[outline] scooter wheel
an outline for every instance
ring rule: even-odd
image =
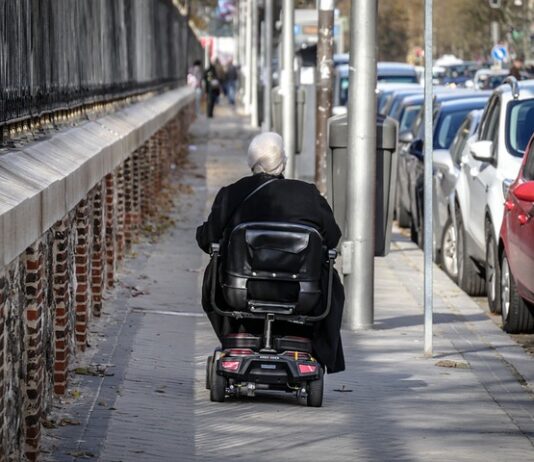
[[[322,367],[319,373],[319,378],[315,380],[308,382],[307,391],[307,407],[321,407],[323,402],[324,382],[324,377]]]
[[[226,393],[227,379],[216,372],[216,361],[212,361],[212,367],[210,381],[210,400],[214,402],[224,402]]]
[[[213,365],[213,356],[209,356],[207,359],[206,368],[206,382],[205,386],[208,391],[211,387],[211,376]]]

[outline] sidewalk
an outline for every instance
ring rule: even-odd
[[[244,126],[242,119],[220,108],[216,118],[209,122],[202,118],[193,128],[189,169],[178,179],[182,193],[172,214],[176,225],[156,243],[141,242],[135,249],[137,256],[128,260],[120,276],[121,285],[106,302],[106,314],[93,330],[91,354],[81,358],[82,364],[98,365],[104,376],[76,375],[71,384],[70,396],[55,412],[56,422],[68,417],[73,424],[46,430],[46,461],[95,460],[110,461],[324,461],[534,461],[534,360],[490,320],[480,307],[436,269],[435,358],[423,358],[422,299],[422,253],[397,232],[390,256],[376,261],[376,329],[357,333],[343,331],[347,371],[325,377],[325,407],[317,409],[299,405],[293,395],[260,393],[253,399],[231,399],[224,403],[211,403],[205,385],[205,360],[216,345],[216,338],[199,305],[202,270],[208,260],[195,245],[194,230],[202,222],[218,189],[247,173],[244,154],[254,132]],[[458,367],[438,367],[439,363]]]

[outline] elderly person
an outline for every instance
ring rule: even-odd
[[[210,243],[224,241],[235,226],[241,223],[259,221],[280,222],[302,224],[314,227],[320,232],[328,248],[336,248],[341,235],[340,230],[335,221],[332,210],[314,185],[301,181],[283,178],[283,174],[287,160],[284,152],[282,139],[278,134],[270,132],[257,135],[249,146],[247,160],[253,174],[219,190],[207,221],[197,229],[196,239],[201,249],[207,253],[209,249]],[[316,357],[331,373],[344,370],[344,361],[339,330],[340,330],[344,299],[343,287],[336,272],[334,281],[331,312],[324,320],[311,327],[281,322],[275,324],[279,335],[300,335],[310,337]],[[237,320],[219,316],[213,312],[209,299],[210,278],[211,271],[208,265],[204,278],[202,303],[219,339],[231,332],[245,331],[253,333],[261,333],[262,324],[252,320]],[[326,294],[327,280],[327,268],[325,265],[323,290]],[[218,296],[217,299],[223,304],[223,298]]]

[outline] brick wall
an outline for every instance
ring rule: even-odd
[[[42,421],[55,396],[65,393],[69,378],[69,368],[77,351],[87,348],[87,332],[92,318],[100,316],[104,303],[103,292],[113,287],[117,268],[129,249],[138,239],[144,221],[152,217],[159,206],[158,195],[171,169],[171,163],[178,164],[185,152],[186,134],[193,115],[193,107],[189,105],[182,109],[178,116],[155,134],[91,189],[87,196],[12,263],[0,271],[0,462],[23,460],[38,460]]]

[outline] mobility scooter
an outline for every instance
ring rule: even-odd
[[[312,355],[312,344],[309,338],[274,335],[273,323],[284,321],[310,327],[325,318],[330,312],[334,265],[337,251],[327,249],[319,232],[313,227],[297,224],[266,222],[254,222],[239,225],[231,232],[224,249],[217,243],[211,244],[212,271],[210,300],[213,310],[220,315],[233,318],[263,320],[263,332],[255,333],[239,332],[226,335],[222,340],[222,344],[207,361],[206,386],[210,391],[210,400],[223,403],[227,396],[254,396],[256,390],[276,390],[293,392],[309,406],[321,407],[323,399],[323,367]],[[328,283],[326,297],[322,292],[321,273],[325,263],[328,267]],[[224,308],[217,301],[217,287],[224,298]]]

